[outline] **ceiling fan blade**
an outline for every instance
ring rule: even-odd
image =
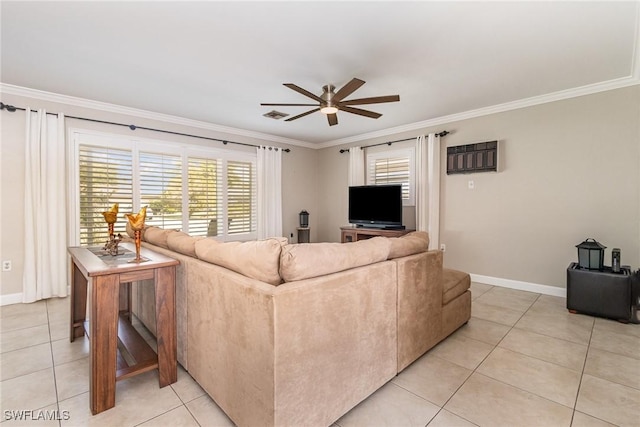
[[[262,103],[259,105],[264,106],[319,106],[316,104],[311,104],[293,103]]]
[[[355,78],[353,79],[336,92],[332,99],[333,102],[337,102],[343,99],[351,94],[365,83],[365,81]]]
[[[320,111],[320,108],[316,108],[303,113],[296,116],[290,117],[292,118],[285,119],[285,121],[292,121],[310,114],[315,112]]]
[[[284,83],[283,85],[297,92],[315,100],[321,103],[324,101],[318,96],[296,85],[292,83]]]
[[[355,105],[372,104],[379,103],[396,102],[400,100],[399,95],[391,95],[387,96],[383,96],[364,98],[348,100],[339,102],[342,105]]]
[[[338,120],[336,112],[332,114],[328,114],[327,116],[328,122],[330,126],[336,125],[338,124]]]
[[[355,114],[377,119],[382,116],[382,114],[367,110],[356,108],[345,106],[341,106],[339,110]]]

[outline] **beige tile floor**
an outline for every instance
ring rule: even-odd
[[[568,313],[561,298],[474,283],[471,321],[410,366],[395,378],[336,422],[339,427],[363,426],[640,426],[640,325],[626,325],[613,321]],[[233,424],[187,373],[180,368],[177,384],[158,389],[157,372],[149,372],[117,383],[116,407],[92,417],[88,407],[88,343],[86,339],[68,342],[69,303],[67,299],[52,299],[31,304],[0,307],[0,383],[2,426],[229,426]],[[11,419],[11,410],[58,411],[64,420],[18,421]],[[153,337],[138,324],[143,334],[153,343]]]

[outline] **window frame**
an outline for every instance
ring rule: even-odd
[[[177,155],[181,157],[182,169],[182,223],[181,230],[188,232],[189,228],[189,203],[188,172],[189,158],[213,159],[221,161],[223,166],[221,171],[222,205],[222,231],[214,239],[221,241],[244,241],[257,239],[257,172],[257,152],[233,150],[210,147],[200,145],[136,137],[76,128],[69,128],[68,133],[67,155],[68,167],[68,225],[71,231],[70,236],[73,245],[80,245],[80,169],[79,152],[80,146],[90,146],[131,151],[132,158],[133,198],[133,211],[137,213],[141,209],[140,153],[171,155]],[[247,162],[252,165],[253,174],[252,191],[252,207],[251,232],[228,235],[228,228],[225,224],[228,212],[227,197],[227,161]],[[118,222],[125,221],[120,211]]]
[[[383,159],[400,158],[407,158],[409,165],[409,177],[408,181],[409,189],[409,194],[408,199],[402,199],[403,207],[408,207],[415,206],[415,189],[416,185],[415,172],[415,147],[401,147],[395,148],[366,152],[366,181],[367,185],[375,185],[375,181],[372,174],[375,161]]]

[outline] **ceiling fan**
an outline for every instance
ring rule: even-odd
[[[292,121],[313,113],[319,111],[327,115],[328,122],[330,126],[338,124],[337,112],[342,111],[376,119],[382,116],[382,114],[367,110],[351,107],[353,105],[358,105],[395,102],[400,100],[399,95],[391,95],[347,100],[343,100],[364,84],[366,81],[354,78],[336,92],[334,85],[329,85],[323,86],[323,93],[318,96],[292,83],[284,83],[285,86],[316,101],[318,104],[286,103],[261,103],[261,106],[313,106],[318,107],[287,119],[284,121]]]

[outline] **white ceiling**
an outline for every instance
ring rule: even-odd
[[[288,139],[325,145],[432,121],[444,117],[525,99],[612,82],[638,81],[638,2],[363,2],[21,2],[1,1],[1,79],[3,83],[181,117]],[[262,117],[272,108],[259,106],[261,102],[307,103],[311,100],[281,85],[292,82],[320,96],[322,86],[330,83],[339,88],[355,76],[368,82],[348,98],[400,94],[400,102],[361,107],[384,114],[376,120],[339,111],[339,125],[331,127],[320,112],[289,122]],[[310,107],[275,107],[292,116],[306,111]]]

